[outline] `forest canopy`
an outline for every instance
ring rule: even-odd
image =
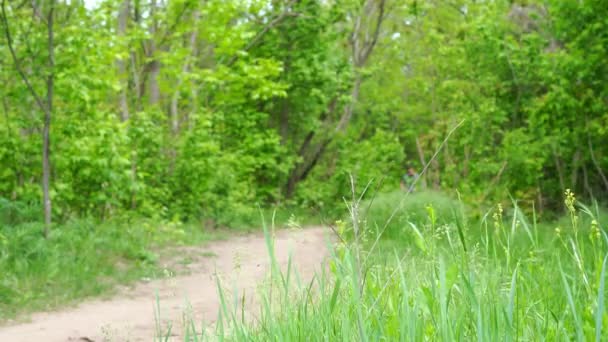
[[[0,199],[30,205],[46,209],[46,225],[76,217],[106,218],[123,213],[189,220],[207,218],[223,224],[260,206],[291,205],[329,212],[343,205],[342,198],[351,194],[351,175],[360,190],[370,181],[381,190],[396,190],[408,164],[423,174],[419,186],[440,191],[457,191],[467,203],[475,206],[515,197],[523,207],[549,212],[563,210],[562,193],[569,188],[582,199],[608,201],[608,7],[603,0],[575,1],[343,0],[101,0],[92,5],[81,0],[0,0],[0,99]]]

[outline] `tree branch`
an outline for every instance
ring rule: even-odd
[[[259,32],[256,35],[241,51],[245,52],[249,50],[257,44],[263,37],[267,32],[282,22],[286,18],[290,16],[298,16],[298,14],[290,12],[289,8],[297,1],[293,0],[286,5],[284,10],[277,17],[271,21]],[[228,62],[226,66],[232,66],[239,58],[238,54],[233,56]]]
[[[385,18],[384,16],[385,10],[385,6],[386,0],[381,0],[378,6],[378,15],[371,42],[367,43],[368,42],[364,43],[363,55],[361,57],[359,61],[361,65],[365,63],[369,57],[374,48],[377,43],[380,31],[381,26]]]
[[[33,14],[36,17],[40,20],[46,25],[48,24],[46,20],[42,14],[41,15],[40,10],[38,6],[37,5],[35,0],[31,0],[31,2]]]
[[[171,26],[166,30],[161,38],[158,43],[158,46],[162,46],[166,43],[170,36],[175,30],[178,24],[182,23],[182,18],[188,9],[192,6],[192,2],[186,2],[179,13],[177,15]]]
[[[12,57],[15,68],[31,93],[40,109],[46,113],[48,109],[42,100],[40,96],[35,90],[32,85],[29,79],[25,73],[22,68],[19,60],[16,55],[13,45],[8,21],[6,13],[6,0],[2,0],[1,7],[1,18],[4,25],[4,33],[7,40],[7,44]]]

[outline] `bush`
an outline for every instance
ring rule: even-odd
[[[410,236],[403,231],[411,231],[409,223],[421,227],[428,223],[435,227],[464,221],[464,213],[462,204],[443,193],[428,191],[407,194],[401,191],[379,194],[374,197],[361,203],[362,217],[365,226],[376,233],[384,231],[382,237],[393,239],[401,239]]]
[[[40,206],[31,205],[21,202],[16,202],[0,197],[0,226],[16,225],[22,223],[35,221],[40,218],[42,210]]]

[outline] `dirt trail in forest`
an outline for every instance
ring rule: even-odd
[[[115,296],[107,300],[97,299],[84,302],[75,307],[53,312],[34,313],[29,322],[0,327],[0,342],[21,342],[44,341],[54,342],[77,341],[153,341],[156,330],[155,311],[156,295],[159,299],[161,323],[165,327],[171,325],[172,336],[170,341],[183,341],[182,324],[184,313],[189,312],[200,332],[202,321],[206,325],[215,323],[220,305],[216,279],[220,278],[227,289],[232,292],[236,283],[240,296],[244,293],[247,300],[245,307],[252,314],[257,313],[255,294],[270,272],[270,261],[264,236],[259,233],[212,242],[203,247],[177,249],[178,257],[195,260],[187,266],[189,273],[141,283],[129,289],[123,289]],[[276,232],[275,243],[276,260],[284,270],[288,263],[289,255],[292,254],[292,262],[302,281],[310,281],[316,271],[321,269],[323,261],[328,254],[328,242],[331,235],[326,228],[316,227],[296,230],[281,230]],[[232,304],[232,294],[228,297]]]

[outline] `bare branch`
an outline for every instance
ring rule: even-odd
[[[365,41],[363,50],[361,52],[363,53],[360,57],[358,61],[361,64],[357,66],[363,65],[366,62],[374,48],[377,43],[378,38],[380,33],[381,26],[385,18],[385,6],[386,2],[385,0],[381,0],[378,5],[378,13],[375,27],[373,32],[371,41]]]

